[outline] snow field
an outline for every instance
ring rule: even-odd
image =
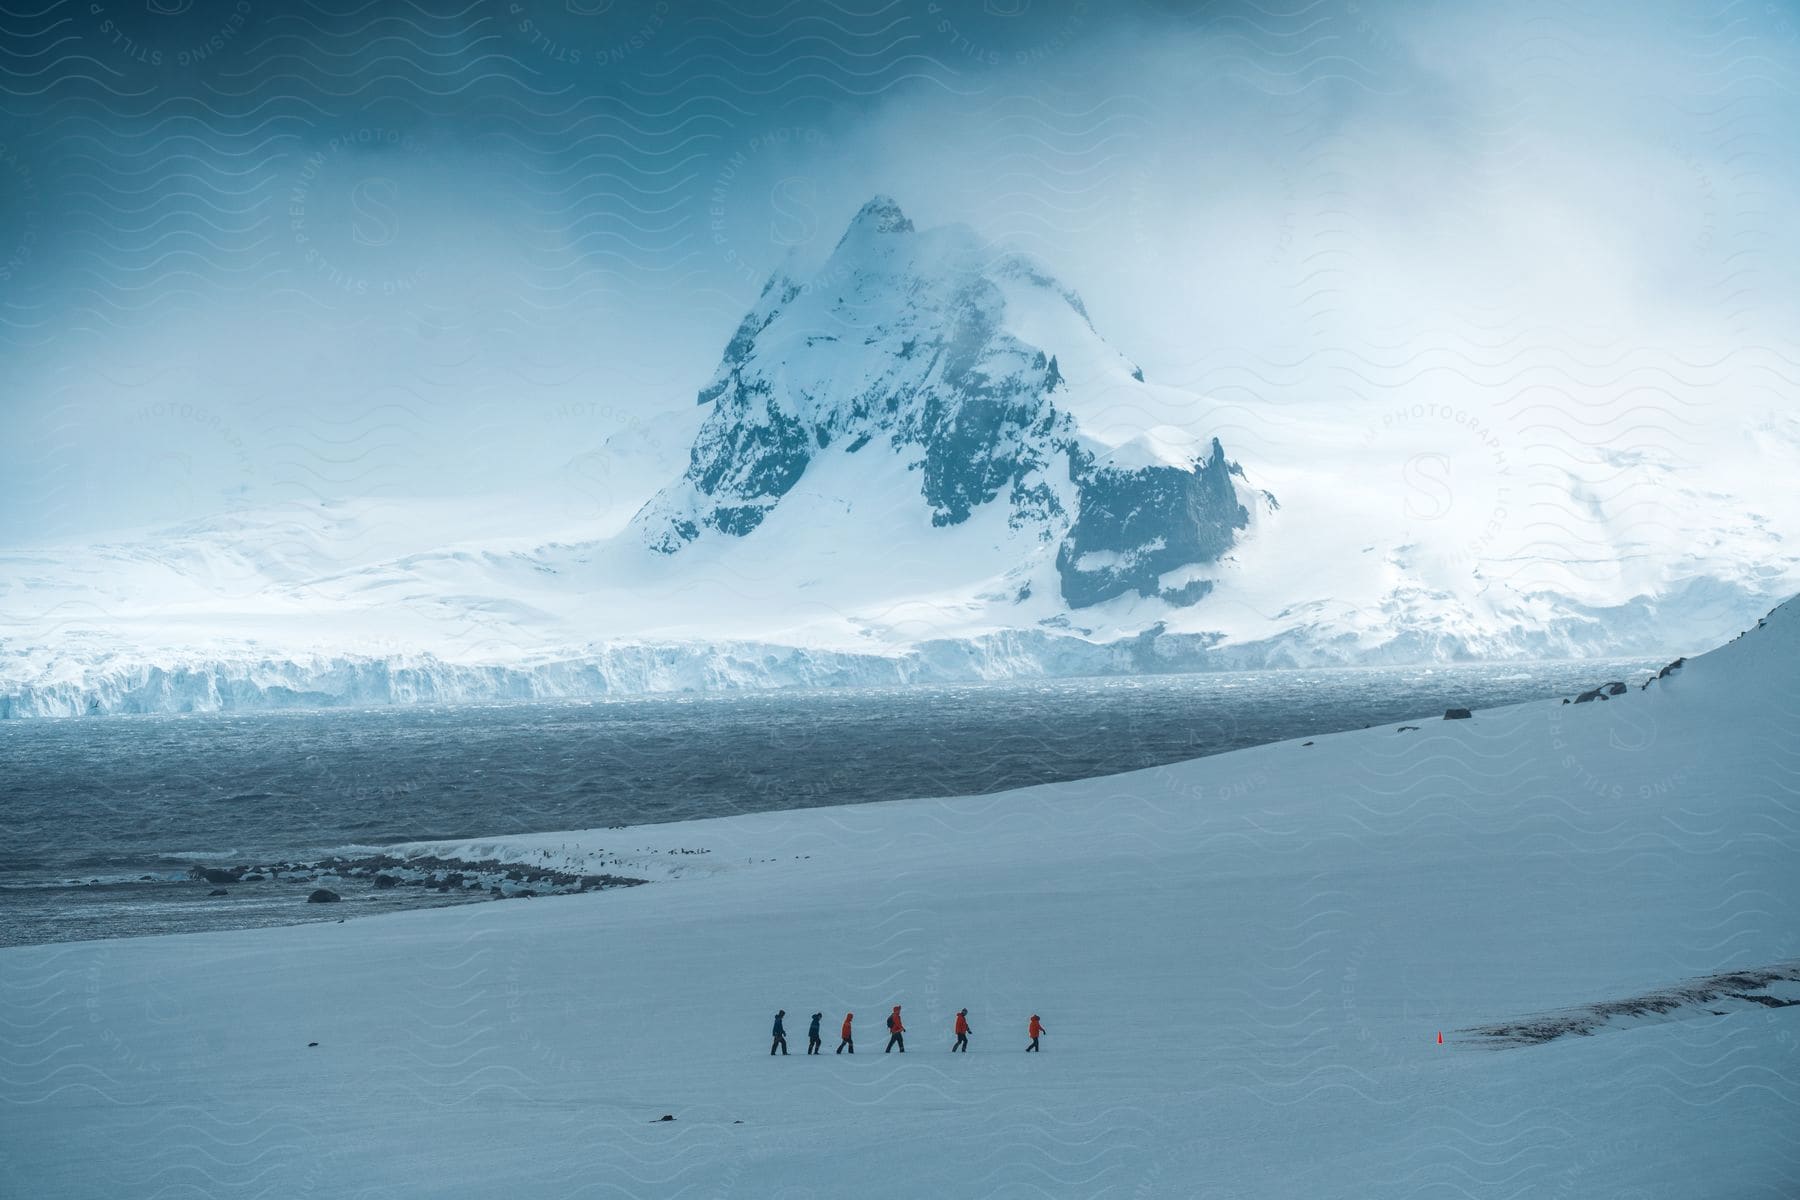
[[[1742,639],[1611,702],[1543,704],[1277,744],[1142,772],[979,797],[763,814],[674,825],[420,845],[418,851],[575,866],[620,857],[667,865],[647,887],[277,929],[26,948],[0,952],[0,1162],[23,1195],[918,1196],[1791,1196],[1800,1190],[1800,1008],[1747,1008],[1496,1051],[1458,1031],[1548,1010],[1641,994],[1701,975],[1800,958],[1800,745],[1800,615],[1791,603]],[[804,1057],[805,1015],[858,1013],[859,1055]],[[883,1016],[903,1003],[909,1054],[881,1056]],[[789,1011],[791,1056],[770,1062],[767,1027],[777,1007]],[[967,1058],[948,1054],[954,1011],[968,1006],[975,1031]],[[1032,1011],[1049,1027],[1041,1056],[1021,1053]]]

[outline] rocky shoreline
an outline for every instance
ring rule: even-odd
[[[309,884],[335,883],[347,891],[354,885],[365,885],[369,893],[407,888],[472,898],[511,899],[548,895],[575,894],[643,884],[648,880],[605,873],[581,874],[491,859],[472,861],[426,855],[405,858],[376,854],[356,857],[333,856],[316,862],[282,862],[221,867],[193,864],[188,873],[189,879],[221,888],[262,883]],[[307,897],[309,903],[327,903],[344,899],[336,890],[318,885]]]

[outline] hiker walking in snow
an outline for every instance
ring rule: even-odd
[[[1028,1031],[1030,1042],[1025,1052],[1040,1051],[1039,1039],[1046,1031],[1037,1015],[1033,1014],[1030,1019]]]
[[[821,1012],[815,1012],[812,1016],[808,1036],[808,1055],[819,1054],[822,1043],[820,1034]]]
[[[952,1048],[953,1053],[960,1050],[966,1054],[968,1047],[968,1035],[972,1031],[967,1021],[967,1008],[959,1011],[956,1017],[954,1026],[956,1037],[956,1041]]]
[[[904,1054],[904,1040],[903,1035],[905,1030],[901,1017],[901,1005],[895,1005],[886,1023],[890,1031],[890,1038],[884,1053],[891,1052],[897,1045],[900,1052]]]
[[[841,1027],[841,1042],[835,1053],[842,1054],[848,1048],[851,1054],[855,1054],[852,1033],[853,1013],[847,1012]]]
[[[785,1016],[785,1010],[779,1010],[774,1018],[773,1029],[773,1039],[771,1049],[771,1056],[775,1055],[777,1048],[784,1057],[788,1053],[783,1020]]]

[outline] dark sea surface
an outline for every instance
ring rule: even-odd
[[[307,873],[229,884],[223,897],[188,873],[194,866],[315,862],[331,854],[401,842],[688,820],[744,812],[970,794],[1119,772],[1294,737],[1575,693],[1607,680],[1638,681],[1660,663],[1619,660],[1086,679],[820,692],[780,691],[549,704],[128,717],[0,722],[0,946],[288,923],[474,900],[413,887],[359,892],[337,905],[307,905]]]

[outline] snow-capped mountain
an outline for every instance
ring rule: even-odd
[[[0,549],[0,717],[274,706],[538,699],[697,689],[898,684],[1016,677],[1594,656],[1668,658],[1704,649],[1800,586],[1800,561],[1781,534],[1800,522],[1792,490],[1750,505],[1671,458],[1604,456],[1525,486],[1511,460],[1457,484],[1469,498],[1438,522],[1408,513],[1400,490],[1441,441],[1402,422],[1384,437],[1352,435],[1369,417],[1329,395],[1271,415],[1280,438],[1198,393],[1155,383],[1099,335],[1080,298],[1039,263],[958,226],[920,230],[891,199],[876,197],[815,269],[791,261],[764,286],[699,393],[578,452],[531,493],[424,500],[345,496],[235,511],[87,545]],[[1781,478],[1800,470],[1800,427],[1772,420],[1755,431],[1754,459]],[[1513,508],[1526,512],[1517,548],[1492,545],[1486,525]]]
[[[1269,502],[1251,493],[1217,439],[1197,442],[1192,431],[1205,406],[1199,398],[1156,386],[1097,334],[1079,297],[1024,255],[996,250],[960,225],[920,232],[889,197],[876,196],[857,214],[823,267],[804,281],[778,270],[739,327],[698,401],[709,408],[684,475],[647,505],[634,524],[651,548],[669,555],[710,532],[738,538],[749,533],[827,458],[898,456],[917,478],[918,501],[936,527],[961,525],[984,506],[1000,504],[1012,529],[1026,531],[1053,557],[1062,599],[1075,610],[1131,593],[1185,607],[1203,597],[1212,584],[1198,573],[1226,553],[1250,523],[1250,506]]]

